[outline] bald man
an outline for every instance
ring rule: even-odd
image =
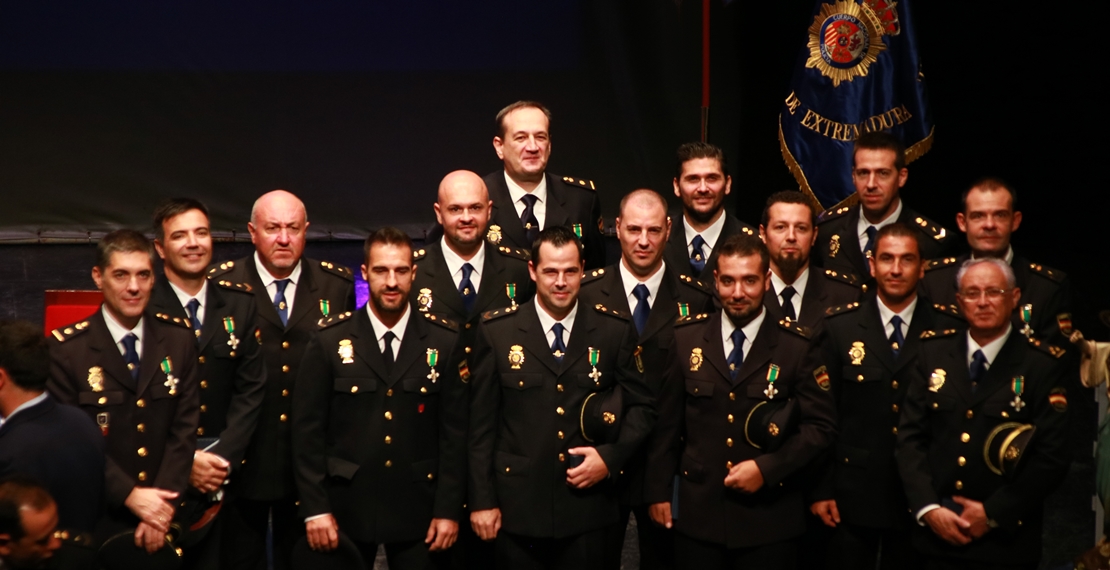
[[[588,307],[598,304],[632,315],[637,329],[640,354],[638,361],[653,392],[658,394],[663,382],[676,380],[665,378],[662,373],[666,368],[666,356],[673,340],[673,325],[678,317],[713,312],[713,291],[700,281],[685,273],[688,263],[675,269],[665,263],[663,258],[672,223],[667,214],[667,205],[661,195],[651,189],[638,189],[622,198],[616,228],[621,247],[621,260],[616,265],[587,272],[581,287],[581,299]],[[620,521],[607,535],[606,568],[619,569],[625,528],[630,511],[636,515],[642,569],[673,568],[672,537],[669,530],[653,523],[648,516],[648,504],[670,500],[668,489],[647,489],[643,475],[646,455],[665,452],[649,438],[645,448],[630,460],[617,480],[621,507]],[[658,427],[678,418],[678,414],[667,414],[662,409],[654,433],[662,433]]]
[[[257,307],[257,330],[252,338],[238,338],[239,342],[260,342],[266,370],[266,384],[260,419],[242,464],[239,476],[231,481],[221,556],[223,568],[266,569],[266,530],[271,517],[273,526],[273,569],[285,570],[295,537],[303,528],[303,521],[297,517],[297,499],[292,467],[290,422],[295,378],[305,349],[320,320],[326,317],[340,315],[355,308],[353,278],[349,268],[327,261],[316,261],[303,257],[308,220],[305,204],[293,194],[283,190],[275,190],[263,195],[255,202],[248,227],[255,250],[254,255],[239,260],[220,263],[209,269],[208,280],[245,284],[251,288]],[[202,392],[208,387],[204,379],[199,384]]]

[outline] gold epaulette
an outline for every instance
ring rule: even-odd
[[[319,319],[318,324],[318,329],[323,330],[341,322],[344,322],[351,318],[352,312],[348,311],[336,315]]]
[[[159,312],[154,314],[154,317],[160,321],[171,324],[183,327],[192,331],[192,325],[190,321],[187,317],[174,317],[168,314]]]
[[[1032,346],[1041,351],[1048,354],[1054,358],[1060,359],[1066,352],[1066,350],[1062,348],[1034,338],[1028,338],[1027,340]]]
[[[914,223],[927,235],[931,237],[936,241],[941,242],[945,240],[949,237],[945,228],[929,219],[922,216],[918,216],[914,218]]]
[[[530,251],[524,249],[505,246],[498,246],[497,251],[502,255],[524,261],[529,261],[531,258]]]
[[[709,318],[710,315],[707,313],[699,313],[699,314],[680,317],[676,320],[674,326],[681,326],[699,322],[704,321]]]
[[[514,313],[518,310],[520,305],[511,305],[513,306],[497,309],[492,311],[488,311],[482,314],[482,321],[485,322]]]
[[[207,279],[212,279],[233,269],[235,265],[235,261],[228,261],[226,262],[222,262],[218,264],[213,264],[209,269],[207,275]]]
[[[597,280],[601,278],[606,274],[606,270],[603,268],[598,269],[590,270],[584,273],[581,280],[581,284],[589,283]]]
[[[842,206],[838,208],[831,208],[821,213],[818,217],[818,224],[822,223],[841,217],[851,211],[852,206]]]
[[[412,252],[414,262],[422,260],[427,254],[427,251],[424,247],[419,249],[414,249]]]
[[[608,308],[601,304],[595,304],[594,309],[599,313],[619,318],[627,321],[631,321],[631,314],[614,309]]]
[[[321,268],[328,272],[341,277],[349,281],[354,281],[353,275],[350,269],[342,265],[326,261],[320,261]]]
[[[827,308],[825,312],[827,316],[832,316],[852,311],[859,308],[860,304],[859,302],[853,302],[845,305],[833,306]]]
[[[1062,282],[1066,278],[1066,274],[1063,272],[1053,268],[1039,264],[1034,263],[1030,263],[1029,267],[1032,272],[1047,278],[1058,283]]]
[[[924,340],[928,339],[941,338],[947,337],[955,334],[960,331],[957,329],[945,329],[943,330],[926,330],[921,333],[920,338]]]
[[[741,228],[741,232],[749,236],[758,236],[758,230],[747,224],[742,222],[744,224]]]
[[[454,321],[432,313],[424,313],[424,316],[427,321],[439,325],[452,331],[458,331],[458,324]]]
[[[55,329],[50,332],[58,342],[63,342],[87,330],[90,322],[86,320],[66,327],[62,329]]]
[[[925,270],[927,272],[932,270],[951,266],[957,263],[957,257],[946,257],[944,258],[939,258],[927,261],[926,263]]]
[[[778,322],[779,326],[784,329],[799,335],[806,339],[810,338],[811,333],[810,329],[794,321],[783,319]]]
[[[683,274],[679,274],[678,277],[679,281],[707,293],[715,294],[714,288],[710,285],[696,278]]]
[[[562,178],[563,182],[590,190],[596,191],[596,186],[592,180],[579,179],[577,178],[564,176]]]
[[[246,283],[237,283],[226,280],[218,280],[217,284],[224,289],[247,293],[252,293],[252,287]]]
[[[961,314],[957,305],[949,304],[951,305],[937,304],[933,304],[932,307],[937,311],[946,315],[963,319],[963,315]]]
[[[854,274],[830,269],[826,269],[824,273],[826,277],[851,285],[855,287],[860,287],[860,281]]]

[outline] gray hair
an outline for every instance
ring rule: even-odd
[[[961,281],[969,269],[979,264],[988,263],[994,265],[1000,269],[1005,276],[1007,289],[1013,289],[1016,285],[1016,279],[1012,267],[1002,259],[993,257],[987,257],[985,258],[971,258],[965,261],[960,265],[956,277],[956,286],[959,290]]]

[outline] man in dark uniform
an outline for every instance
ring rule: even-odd
[[[805,529],[803,495],[791,479],[831,443],[835,434],[835,413],[827,375],[817,342],[810,339],[808,330],[794,322],[772,320],[762,304],[769,283],[769,253],[757,237],[737,235],[722,242],[715,277],[723,312],[681,318],[675,328],[676,350],[669,373],[682,378],[660,397],[660,416],[676,414],[681,420],[668,439],[670,453],[660,456],[663,460],[649,466],[649,478],[658,478],[657,486],[671,486],[672,474],[678,473],[676,499],[679,511],[672,521],[672,503],[660,502],[652,506],[653,519],[676,527],[675,555],[679,568],[715,569],[734,568],[795,568],[797,554],[795,540]],[[760,408],[785,412],[764,425],[753,418]]]
[[[193,330],[198,351],[198,373],[200,392],[200,423],[197,429],[198,444],[190,475],[191,493],[200,499],[210,493],[222,497],[222,487],[233,471],[237,473],[258,421],[265,385],[265,374],[260,348],[254,337],[257,313],[249,286],[220,279],[208,283],[207,270],[212,260],[212,245],[207,208],[194,199],[171,199],[161,204],[154,214],[155,247],[164,264],[165,279],[155,285],[150,303],[154,311],[180,318],[188,318]],[[220,568],[219,516],[208,531],[202,544],[185,549],[186,566],[209,569]]]
[[[473,353],[474,373],[470,384],[472,397],[469,440],[471,521],[479,538],[495,541],[499,568],[601,568],[605,529],[617,521],[618,504],[611,482],[650,432],[655,419],[652,398],[636,366],[636,332],[627,314],[598,304],[588,308],[577,299],[582,271],[581,247],[572,231],[558,225],[541,231],[531,255],[530,272],[538,291],[534,301],[485,315]],[[589,400],[601,403],[619,394],[623,403],[604,413],[605,423],[614,428],[607,437],[586,428]]]
[[[712,311],[714,293],[696,279],[677,272],[662,260],[670,226],[665,199],[653,190],[639,189],[628,194],[622,199],[616,225],[622,253],[619,264],[589,272],[582,282],[580,298],[585,306],[601,305],[632,315],[637,332],[638,349],[648,385],[654,395],[663,389],[662,383],[673,380],[664,375],[673,338],[673,325],[677,317]],[[641,450],[630,460],[617,480],[622,515],[607,539],[606,567],[618,570],[629,513],[635,513],[639,541],[641,568],[674,568],[673,537],[670,531],[651,522],[644,487],[647,454]],[[662,424],[676,419],[659,417],[645,449],[659,448],[650,444],[651,438],[670,431]]]
[[[29,476],[43,483],[55,498],[58,505],[58,528],[74,534],[92,532],[101,514],[103,504],[105,449],[104,438],[88,416],[75,407],[60,405],[45,392],[49,369],[48,346],[41,329],[21,321],[1,321],[0,326],[0,479],[17,474]]]
[[[1043,505],[1046,497],[1064,480],[1070,462],[1065,440],[1067,393],[1060,385],[1062,349],[1018,334],[1009,317],[1021,296],[1010,266],[996,257],[965,261],[958,273],[960,287],[957,300],[970,325],[966,333],[952,329],[924,332],[918,367],[925,380],[910,384],[898,433],[897,460],[911,510],[916,521],[912,545],[924,555],[927,569],[970,568],[976,569],[1037,568],[1041,554]]]
[[[816,328],[829,307],[848,304],[859,299],[861,285],[857,276],[832,269],[810,269],[810,252],[816,241],[815,213],[809,200],[799,191],[783,191],[771,195],[767,200],[759,229],[760,237],[766,245],[770,254],[771,285],[764,297],[764,302],[775,321],[786,317],[811,329]]]
[[[223,263],[209,270],[209,281],[225,281],[247,285],[254,296],[258,318],[253,340],[260,344],[267,377],[260,419],[242,465],[241,473],[229,490],[233,498],[224,508],[223,563],[228,567],[265,569],[267,527],[272,517],[274,569],[286,569],[295,537],[303,531],[303,523],[296,513],[296,493],[290,447],[290,420],[296,375],[306,346],[320,319],[354,309],[353,276],[348,268],[326,261],[317,261],[302,257],[308,221],[304,204],[294,195],[283,190],[275,190],[264,195],[255,202],[248,228],[257,252],[253,256]]]
[[[483,177],[493,204],[487,238],[495,244],[530,251],[534,240],[540,231],[549,227],[564,226],[572,229],[583,245],[587,269],[598,268],[605,265],[605,251],[601,233],[602,220],[595,186],[592,181],[570,177],[559,177],[545,172],[551,151],[550,112],[542,104],[532,101],[518,101],[502,109],[496,116],[497,134],[493,139],[494,149],[505,168]]]
[[[49,392],[62,403],[77,405],[99,425],[106,441],[105,496],[107,512],[98,529],[101,538],[134,527],[136,544],[151,553],[163,547],[178,497],[187,487],[196,444],[196,431],[199,419],[199,399],[196,374],[197,354],[189,320],[146,311],[154,283],[153,247],[141,233],[133,230],[117,230],[104,236],[97,245],[97,261],[91,276],[104,295],[102,307],[87,320],[51,331]]]
[[[708,282],[716,266],[716,246],[730,236],[742,233],[751,236],[757,235],[758,229],[725,212],[724,199],[731,191],[731,180],[723,151],[714,145],[702,142],[681,144],[677,152],[676,174],[673,182],[674,194],[682,200],[682,216],[674,225],[667,243],[665,256],[668,264],[680,272]]]
[[[414,312],[407,298],[414,276],[411,240],[399,230],[384,227],[366,238],[366,260],[361,271],[370,288],[370,299],[364,310],[333,316],[320,322],[320,332],[308,346],[299,374],[293,426],[294,463],[309,545],[318,551],[336,549],[340,530],[353,539],[367,561],[373,561],[379,544],[384,544],[390,569],[446,567],[442,552],[454,544],[465,499],[466,469],[467,392],[460,379],[460,370],[468,370],[464,355],[457,354],[458,325],[434,314]]]
[[[926,267],[926,273],[921,285],[923,294],[939,303],[956,304],[957,286],[955,276],[961,264],[969,258],[993,257],[1002,259],[1011,265],[1022,296],[1014,310],[1012,321],[1022,335],[1035,337],[1057,346],[1068,346],[1068,339],[1072,331],[1070,281],[1063,272],[1028,260],[1014,252],[1010,242],[1011,234],[1019,228],[1023,214],[1015,209],[1016,195],[1010,186],[997,178],[984,178],[973,184],[962,196],[963,211],[956,215],[957,225],[966,235],[971,252],[957,257],[946,257],[930,261]]]
[[[811,511],[826,525],[836,529],[828,559],[832,568],[913,569],[921,565],[909,542],[911,520],[894,456],[901,408],[910,383],[923,381],[917,368],[922,331],[952,328],[962,324],[952,307],[933,305],[916,293],[924,264],[918,249],[919,232],[897,222],[878,231],[871,267],[877,288],[862,301],[829,308],[825,324],[825,358],[837,403],[838,437],[834,452],[822,463],[820,484],[811,494]]]
[[[870,279],[869,260],[874,244],[874,234],[884,226],[896,222],[901,222],[919,231],[924,239],[920,240],[923,257],[929,259],[941,256],[951,245],[951,237],[946,229],[905,206],[900,197],[900,191],[908,177],[904,145],[896,138],[885,132],[869,132],[860,136],[854,144],[853,175],[859,206],[840,206],[824,211],[819,218],[817,245],[823,267],[864,277],[869,286],[874,281]]]

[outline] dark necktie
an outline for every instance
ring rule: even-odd
[[[199,301],[193,297],[186,305],[186,309],[194,332],[194,334],[198,339],[201,335],[201,323],[198,317],[198,312],[200,305]]]
[[[870,269],[875,237],[877,233],[877,229],[873,226],[869,226],[865,231],[868,238],[864,248],[864,252],[865,261],[868,270]]]
[[[970,366],[970,378],[972,382],[971,388],[973,395],[976,391],[980,380],[982,380],[985,375],[987,368],[987,360],[982,350],[976,350],[973,354],[973,360]]]
[[[391,370],[395,360],[395,357],[393,349],[393,341],[397,336],[391,331],[387,331],[383,336],[383,359],[385,362],[387,370]]]
[[[561,364],[566,351],[566,346],[564,342],[563,335],[565,328],[561,323],[556,323],[551,327],[554,334],[554,340],[551,346],[552,353],[556,362],[557,363]]]
[[[124,356],[127,367],[133,379],[137,380],[139,376],[140,362],[136,348],[137,336],[133,333],[129,333],[123,337],[122,342],[124,346]]]
[[[797,321],[797,317],[794,306],[791,299],[796,295],[796,290],[791,286],[787,286],[781,291],[782,302],[782,306],[781,306],[784,316],[792,321]]]
[[[645,284],[636,284],[632,292],[637,299],[637,303],[632,315],[638,334],[642,334],[647,323],[650,311],[650,307],[648,300],[650,294]]]
[[[538,236],[540,230],[538,220],[534,212],[534,206],[538,199],[535,195],[529,194],[525,194],[521,199],[525,202],[525,207],[521,215],[521,220],[522,226],[525,231],[527,242],[529,248]]]
[[[475,268],[469,263],[465,263],[462,267],[463,275],[459,285],[459,293],[468,314],[472,311],[476,297],[476,290],[470,278]]]
[[[891,318],[890,322],[893,328],[893,331],[889,339],[893,352],[894,358],[897,359],[904,344],[905,340],[902,330],[903,321],[897,314]]]
[[[734,381],[743,362],[743,344],[746,338],[741,328],[735,328],[731,336],[731,339],[734,345],[732,350],[728,356],[727,363],[728,361],[731,377]]]
[[[280,318],[283,326],[287,326],[288,322],[288,307],[285,296],[285,290],[291,279],[281,279],[279,280],[275,280],[276,293],[274,297],[274,307]]]
[[[695,276],[700,276],[706,265],[706,260],[703,247],[707,245],[700,233],[693,238],[691,243],[692,247],[690,258],[690,264]]]

